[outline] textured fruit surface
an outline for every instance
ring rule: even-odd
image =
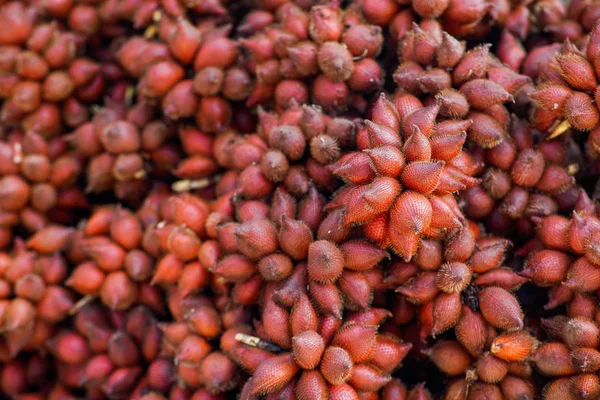
[[[600,397],[600,213],[600,2],[593,0],[261,0],[245,1],[223,0],[0,0],[0,398],[27,400],[50,399],[218,400],[299,399],[361,400],[596,399]]]

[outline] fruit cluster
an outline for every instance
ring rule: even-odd
[[[59,399],[214,400],[227,399],[442,400],[600,400],[600,210],[595,201],[600,194],[600,2],[591,0],[133,0],[0,0],[0,395],[17,400]]]

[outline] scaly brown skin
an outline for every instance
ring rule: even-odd
[[[492,237],[478,238],[472,230],[475,225],[471,224],[444,243],[427,240],[423,240],[416,257],[411,263],[395,263],[385,281],[391,284],[396,276],[402,282],[412,275],[409,280],[397,289],[411,303],[418,305],[416,316],[420,330],[419,334],[421,343],[427,343],[431,335],[435,340],[423,351],[442,372],[452,378],[447,387],[444,395],[449,399],[476,399],[485,394],[493,399],[516,398],[524,393],[534,399],[536,388],[527,381],[533,373],[527,362],[527,357],[532,351],[537,342],[524,329],[524,316],[517,298],[512,292],[527,281],[510,268],[501,267],[506,249],[510,245],[505,239]],[[436,339],[439,335],[453,328],[454,340]],[[395,309],[399,316],[407,314],[408,310]]]
[[[589,310],[588,304],[593,301],[595,292],[600,288],[600,281],[596,275],[597,266],[600,262],[598,255],[598,238],[600,234],[600,222],[594,202],[582,191],[570,218],[560,215],[550,215],[536,220],[537,226],[537,236],[522,248],[521,254],[528,256],[521,274],[529,279],[538,286],[551,288],[549,292],[549,301],[545,308],[552,309],[564,304],[568,305],[568,313],[569,317],[583,316],[594,319],[594,313]]]
[[[600,75],[598,68],[600,56],[600,25],[596,24],[590,34],[585,48],[581,49],[567,41],[556,54],[550,63],[540,65],[540,77],[537,90],[530,95],[537,107],[533,116],[533,121],[540,130],[550,132],[550,138],[563,134],[571,128],[582,131],[589,132],[588,141],[589,150],[593,156],[597,156],[600,146],[600,132],[598,125],[600,118],[600,112],[598,108],[598,101],[600,93],[598,82]]]
[[[411,23],[419,23],[423,27],[427,26],[448,31],[454,36],[464,39],[482,39],[494,28],[505,29],[525,40],[534,28],[535,18],[530,18],[532,14],[539,14],[529,9],[533,8],[531,2],[524,3],[508,1],[497,2],[492,5],[482,0],[457,1],[453,0],[415,0],[399,3],[393,0],[367,0],[356,5],[370,22],[389,27],[390,35],[395,40],[400,40],[409,29]],[[560,11],[564,11],[564,4],[555,5],[544,1],[545,9],[558,7]]]
[[[395,290],[405,296],[408,302],[418,305],[417,318],[419,322],[421,340],[425,341],[430,336],[435,337],[454,327],[458,338],[476,356],[481,354],[483,341],[480,345],[467,346],[463,340],[469,333],[464,324],[470,319],[481,321],[479,325],[505,330],[520,329],[524,326],[523,313],[515,296],[511,293],[527,281],[509,267],[502,267],[506,250],[512,245],[506,239],[495,237],[479,237],[469,226],[456,232],[446,241],[423,240],[414,260],[408,263],[396,262],[391,264],[391,269],[384,282],[390,285],[401,285]]]
[[[406,34],[399,46],[400,65],[393,76],[399,88],[392,103],[381,96],[374,105],[371,118],[358,133],[357,146],[363,151],[348,155],[330,167],[346,184],[327,207],[344,213],[344,225],[363,225],[364,234],[385,248],[389,248],[407,261],[413,257],[422,237],[441,239],[451,230],[461,227],[464,219],[452,194],[480,183],[471,176],[479,171],[480,165],[461,149],[467,137],[483,148],[494,148],[504,141],[509,122],[508,113],[503,105],[522,86],[529,81],[527,77],[515,73],[490,55],[487,46],[478,47],[465,54],[463,43],[444,32],[440,39],[432,32],[415,25],[413,30]]]
[[[489,53],[491,45],[483,44],[465,52],[465,44],[446,32],[423,28],[415,24],[412,30],[406,33],[398,47],[398,57],[400,64],[392,76],[400,89],[416,96],[426,105],[438,104],[440,121],[447,119],[470,120],[471,124],[466,125],[463,129],[471,140],[483,148],[493,148],[504,140],[509,122],[509,114],[504,105],[512,101],[522,87],[530,82],[529,78],[516,72]],[[404,118],[404,112],[399,109],[400,117]]]
[[[599,383],[595,373],[600,367],[598,363],[598,333],[597,291],[600,286],[600,281],[597,277],[598,251],[597,246],[600,229],[596,205],[583,190],[579,197],[571,218],[560,215],[550,215],[537,220],[537,237],[531,241],[521,250],[528,255],[522,275],[528,278],[537,286],[550,287],[549,300],[544,309],[553,309],[566,304],[566,315],[558,315],[541,321],[548,341],[540,346],[531,358],[538,372],[553,380],[544,387],[544,397],[549,400],[560,399],[582,399],[598,397]]]
[[[312,398],[319,398],[328,394],[333,398],[343,393],[355,396],[357,392],[376,392],[391,380],[390,374],[399,364],[411,348],[411,344],[406,344],[391,334],[377,334],[378,326],[386,314],[383,310],[375,309],[357,313],[344,322],[330,317],[319,317],[306,294],[300,293],[290,313],[282,309],[278,312],[281,318],[278,327],[266,323],[257,331],[268,338],[278,336],[279,340],[290,344],[284,352],[277,354],[270,354],[259,348],[250,348],[246,345],[252,343],[256,346],[257,338],[237,334],[236,338],[241,342],[229,350],[229,354],[244,368],[250,369],[251,377],[242,391],[242,398],[249,399],[268,394],[295,392],[298,397],[308,396]],[[272,291],[266,290],[263,303],[266,308],[271,301]]]
[[[101,63],[81,55],[91,35],[95,34],[98,27],[98,16],[96,6],[78,5],[72,9],[72,18],[68,20],[58,17],[52,22],[52,10],[48,10],[41,4],[30,5],[19,2],[9,2],[0,8],[0,23],[7,28],[0,36],[0,50],[3,59],[2,68],[2,88],[0,95],[2,101],[0,120],[4,126],[16,126],[24,131],[33,130],[49,139],[63,133],[64,126],[71,128],[77,127],[90,118],[86,103],[101,102],[105,93],[106,79],[101,70]],[[87,21],[83,23],[78,17],[85,13]],[[65,6],[71,8],[73,3]]]
[[[0,357],[3,362],[9,362],[24,352],[39,349],[53,334],[56,326],[68,317],[70,311],[78,299],[66,286],[66,281],[70,260],[70,243],[74,235],[73,229],[56,225],[52,225],[41,230],[26,242],[16,239],[10,252],[0,252],[0,287],[2,291],[1,309],[2,319],[0,338]]]
[[[459,342],[452,340],[438,341],[433,347],[424,351],[441,371],[451,378],[444,394],[444,399],[456,399],[473,400],[484,398],[497,400],[506,399],[534,399],[539,394],[537,388],[532,383],[533,370],[527,361],[538,345],[537,340],[524,330],[511,331],[499,335],[493,330],[488,332],[485,344],[485,352],[474,358]]]
[[[69,398],[70,389],[87,398],[200,398],[222,398],[238,386],[243,400],[257,397],[355,399],[432,399],[422,383],[408,392],[392,374],[412,346],[398,338],[417,336],[430,344],[423,352],[452,380],[445,397],[472,400],[486,397],[525,400],[536,397],[528,356],[542,374],[563,377],[547,386],[546,395],[593,397],[597,394],[597,304],[600,226],[594,204],[582,199],[571,219],[555,214],[573,209],[573,182],[562,142],[534,144],[528,129],[506,111],[514,96],[518,112],[532,81],[514,71],[539,72],[541,79],[570,85],[564,107],[598,106],[583,96],[597,97],[599,34],[594,30],[585,56],[567,43],[555,62],[578,73],[568,75],[528,58],[517,37],[536,51],[537,42],[566,37],[578,44],[600,9],[597,2],[573,0],[567,10],[559,0],[520,1],[498,0],[363,0],[350,2],[303,0],[165,0],[97,1],[47,0],[30,2],[0,1],[0,139],[0,249],[0,298],[0,391],[14,397],[39,388],[38,396]],[[538,343],[524,328],[533,328],[512,291],[526,280],[551,289],[550,308],[567,303],[567,317],[544,321],[551,343],[532,354]],[[524,222],[530,233],[540,224],[522,275],[502,266],[509,240],[491,236],[508,219]],[[591,130],[589,149],[597,152],[598,118],[589,113],[561,115],[555,135],[572,125]],[[377,96],[385,83],[384,41],[387,54],[399,51],[400,65],[393,77],[399,88],[390,100]],[[480,39],[493,27],[503,34],[495,45],[502,65],[484,44],[467,51],[456,38]],[[39,382],[39,364],[27,362],[31,350],[56,372],[57,382]],[[539,128],[550,128],[556,110],[552,101],[550,114],[538,108],[534,118]],[[95,193],[113,193],[133,210],[114,205],[88,210],[107,199]],[[542,105],[548,86],[544,82],[532,97]],[[242,390],[241,367],[252,375]],[[490,218],[478,227],[465,218]],[[397,303],[392,314],[388,309],[393,289]],[[532,38],[531,19],[542,28]],[[357,120],[339,117],[348,109]],[[587,334],[573,336],[573,325]],[[247,14],[238,19],[239,3]]]
[[[486,163],[486,167],[480,176],[482,183],[466,190],[461,196],[466,204],[465,213],[467,217],[477,220],[485,219],[491,232],[500,234],[515,227],[520,236],[529,237],[533,234],[534,219],[572,207],[568,200],[573,192],[578,190],[573,176],[581,166],[577,164],[568,165],[568,141],[560,139],[552,140],[543,140],[540,133],[525,126],[526,122],[512,115],[506,140],[494,148],[485,150],[480,156]]]
[[[544,388],[544,397],[549,400],[561,399],[578,400],[597,397],[600,392],[600,383],[596,374],[600,367],[600,353],[598,349],[598,333],[600,329],[596,319],[587,318],[583,316],[569,317],[561,315],[541,321],[550,340],[537,349],[532,359],[537,369],[551,380]]]
[[[211,240],[202,244],[199,255],[201,264],[226,282],[234,285],[234,301],[246,305],[256,304],[262,287],[267,282],[278,282],[282,287],[289,286],[294,290],[305,284],[309,284],[312,298],[321,312],[341,317],[343,309],[360,310],[368,308],[372,300],[374,288],[380,284],[382,271],[377,264],[388,256],[387,252],[366,240],[355,240],[349,226],[342,224],[340,213],[336,211],[326,214],[324,208],[326,198],[337,184],[328,165],[340,158],[345,150],[355,146],[355,123],[348,119],[331,117],[313,106],[294,106],[280,113],[259,111],[259,123],[256,134],[244,136],[229,132],[219,135],[215,140],[214,152],[219,165],[229,169],[216,188],[218,198],[213,204],[210,220],[214,220],[214,229],[208,229]],[[290,308],[294,302],[287,297],[279,302]]]
[[[466,137],[461,121],[435,124],[440,109],[438,105],[423,107],[418,99],[409,94],[399,94],[393,105],[383,94],[375,103],[371,117],[358,132],[357,141],[360,151],[347,154],[329,167],[339,177],[347,183],[327,206],[330,217],[339,213],[344,227],[362,226],[364,234],[383,248],[389,248],[407,261],[413,257],[422,238],[443,238],[449,230],[461,227],[464,219],[452,194],[480,182],[471,176],[477,170],[477,165],[471,157],[461,150]]]
[[[278,286],[273,298],[281,306],[291,308],[297,294],[308,286],[309,296],[321,313],[341,319],[344,310],[367,310],[373,299],[374,291],[382,287],[382,263],[390,254],[367,240],[349,238],[350,229],[345,229],[336,218],[323,217],[322,204],[314,189],[296,206],[295,199],[280,185],[275,191],[270,203],[256,200],[237,201],[235,208],[236,222],[225,220],[216,226],[213,240],[205,241],[199,248],[199,258],[202,266],[210,270],[225,283],[233,285],[233,301],[245,306],[257,304],[263,287],[271,283]],[[223,213],[214,212],[206,219],[210,221]],[[318,226],[313,230],[310,226],[316,222]]]
[[[384,68],[376,59],[382,50],[384,38],[380,21],[370,21],[363,16],[359,8],[351,5],[343,9],[336,1],[304,8],[293,2],[279,2],[277,10],[269,9],[272,13],[270,23],[251,29],[242,28],[247,37],[240,39],[244,66],[253,73],[253,89],[245,104],[252,107],[274,101],[276,109],[285,110],[294,104],[308,103],[309,99],[329,111],[342,112],[350,108],[364,113],[368,104],[366,96],[381,89],[384,83]]]

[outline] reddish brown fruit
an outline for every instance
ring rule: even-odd
[[[521,330],[502,334],[493,340],[490,348],[492,353],[497,357],[507,361],[522,361],[532,354],[537,344],[537,340],[525,331]]]
[[[582,374],[575,377],[571,380],[570,392],[580,399],[590,399],[597,398],[600,394],[600,379],[597,375],[593,374]]]
[[[358,395],[351,385],[345,384],[340,384],[342,385],[332,386],[329,391],[329,400],[357,400],[359,399]]]
[[[292,353],[297,364],[304,369],[313,369],[318,365],[325,349],[325,345],[322,337],[317,333],[313,331],[303,331],[292,338]]]
[[[570,358],[570,350],[564,343],[546,343],[539,347],[534,354],[532,358],[537,368],[542,374],[555,377],[564,376],[569,376],[575,374],[577,371],[572,364]]]
[[[296,384],[296,388],[295,390],[297,398],[306,398],[323,399],[328,397],[328,393],[329,391],[327,383],[319,371],[303,371]]]
[[[183,316],[185,320],[192,331],[204,337],[211,338],[217,337],[221,331],[221,323],[219,315],[213,307],[206,305],[208,306],[201,306],[193,309]]]
[[[272,254],[262,258],[258,264],[258,268],[263,278],[268,281],[281,281],[292,273],[293,269],[293,265],[290,258],[281,254]]]
[[[568,320],[562,329],[561,335],[566,344],[572,349],[575,349],[580,347],[595,348],[600,344],[600,330],[595,322],[582,317],[578,317]]]
[[[269,359],[262,363],[256,370],[251,379],[250,396],[263,395],[273,392],[282,388],[295,376],[299,369],[298,365],[294,361],[290,353],[283,354]]]
[[[475,367],[477,374],[480,380],[487,383],[498,383],[502,381],[508,372],[509,368],[508,363],[495,357],[490,353],[486,353],[477,360]]]
[[[433,304],[433,325],[431,333],[434,337],[444,332],[454,326],[460,317],[461,309],[461,298],[459,293],[442,293],[435,297]]]
[[[562,52],[557,55],[556,58],[557,63],[561,70],[563,78],[575,89],[583,91],[592,91],[596,89],[597,83],[596,77],[593,68],[583,55],[573,52]]]
[[[441,266],[436,277],[437,286],[444,292],[449,293],[459,293],[463,291],[471,281],[472,273],[470,268],[466,264],[458,262],[450,262],[452,263],[447,263]]]
[[[278,247],[277,236],[275,228],[271,222],[267,220],[251,220],[240,225],[233,231],[238,246],[241,252],[250,258],[256,260],[266,255],[275,251]]]
[[[137,346],[133,338],[124,332],[116,332],[110,337],[108,344],[108,355],[114,365],[118,367],[132,366],[139,362],[140,356]]]
[[[571,393],[570,389],[571,383],[571,378],[562,378],[554,381],[546,385],[543,390],[544,398],[548,400],[575,400],[579,398],[576,395]]]
[[[468,116],[473,122],[468,131],[468,137],[474,141],[480,146],[487,149],[493,148],[500,144],[503,140],[504,132],[503,126],[494,118],[486,114],[478,112],[471,112]]]
[[[138,289],[137,284],[132,281],[124,272],[117,271],[107,275],[100,289],[100,296],[103,303],[113,310],[124,310],[130,307],[136,300],[138,296]]]
[[[370,269],[387,256],[389,257],[388,253],[373,245],[367,242],[355,240],[351,240],[343,243],[340,247],[340,249],[344,256],[344,267],[352,270],[359,271]]]
[[[350,385],[359,391],[373,392],[377,391],[387,384],[392,378],[389,376],[381,374],[381,373],[378,369],[367,364],[359,364],[354,367],[351,378],[349,380]]]
[[[43,254],[49,254],[61,250],[67,245],[73,231],[68,228],[56,225],[50,225],[35,233],[26,243],[27,247]]]
[[[302,292],[300,292],[292,308],[290,315],[290,324],[292,335],[297,335],[302,332],[307,331],[316,331],[318,328],[319,318],[308,296]]]
[[[472,356],[477,357],[482,353],[487,339],[487,324],[484,318],[478,313],[473,312],[468,306],[462,306],[462,314],[455,327],[455,333],[458,340],[469,352]]]
[[[517,299],[509,292],[504,289],[497,287],[489,287],[480,291],[479,295],[480,309],[485,319],[494,326],[506,330],[519,329],[523,327],[523,313]]]
[[[272,129],[268,136],[269,144],[271,147],[281,151],[291,160],[298,160],[304,153],[306,141],[302,132],[298,127],[290,125],[282,125]]]
[[[570,355],[571,357],[571,362],[576,369],[582,372],[587,373],[593,373],[597,372],[600,368],[600,353],[598,350],[591,348],[579,348],[572,351]]]
[[[79,293],[86,295],[94,295],[98,293],[105,279],[105,273],[101,270],[92,262],[88,262],[79,265],[73,270],[69,278],[65,283],[67,285],[75,290]]]
[[[414,192],[407,191],[402,193],[395,202],[390,214],[390,218],[396,229],[401,232],[411,232],[419,234],[428,229],[431,223],[432,215],[431,203],[421,194]]]
[[[334,345],[340,346],[348,352],[355,363],[364,362],[371,358],[375,350],[376,340],[376,327],[352,323],[344,325],[337,333],[332,343]],[[359,336],[362,340],[358,341]]]
[[[285,214],[281,216],[281,225],[278,236],[281,249],[295,260],[301,260],[306,259],[309,252],[309,246],[313,240],[313,235],[308,225],[302,221],[288,218]]]
[[[562,252],[553,250],[541,250],[532,254],[527,261],[521,274],[526,277],[530,278],[537,286],[549,286],[558,284],[566,279],[568,269],[572,259],[566,254]]]
[[[452,376],[463,374],[471,364],[472,360],[470,356],[462,346],[458,342],[452,341],[440,341],[432,348],[424,351],[430,358],[438,368],[446,374]]]
[[[352,60],[352,55],[346,46],[342,44],[334,42],[327,42],[321,46],[317,55],[317,59],[319,63],[319,67],[325,76],[334,82],[341,82],[349,79],[354,69],[354,63]]]
[[[471,107],[482,110],[485,110],[493,105],[504,103],[512,97],[504,88],[492,80],[486,79],[475,79],[469,81],[461,86],[460,91],[465,95],[467,100]]]
[[[338,385],[346,382],[352,374],[353,364],[352,360],[347,352],[340,347],[330,346],[325,351],[321,365],[320,369],[322,374],[329,383],[333,385]]]
[[[215,351],[206,357],[200,366],[199,373],[200,382],[206,387],[209,392],[217,394],[229,390],[237,384],[238,376],[238,370],[236,366],[223,352]]]
[[[576,129],[584,131],[588,131],[596,127],[600,118],[600,114],[597,108],[594,106],[592,98],[587,94],[580,92],[575,92],[566,100],[565,105],[564,114],[570,124]]]
[[[344,265],[344,260],[342,252],[331,242],[322,240],[311,243],[309,247],[308,252],[308,273],[310,278],[323,283],[336,280],[341,275]]]
[[[489,399],[498,400],[503,399],[503,397],[499,387],[497,385],[486,383],[481,382],[477,382],[473,384],[469,391],[468,400],[474,400],[482,398]]]

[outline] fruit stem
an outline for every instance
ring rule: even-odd
[[[179,193],[181,192],[185,192],[193,190],[198,189],[206,188],[211,182],[208,178],[204,178],[200,179],[193,180],[185,179],[177,181],[172,184],[172,190]]]
[[[546,140],[550,140],[555,138],[561,135],[571,128],[571,124],[567,121],[569,120],[564,120],[556,126],[554,128],[550,134],[546,138]]]
[[[258,337],[241,333],[237,333],[234,339],[249,346],[254,347],[273,352],[279,353],[283,351],[280,347],[273,344],[269,342],[263,340]]]

